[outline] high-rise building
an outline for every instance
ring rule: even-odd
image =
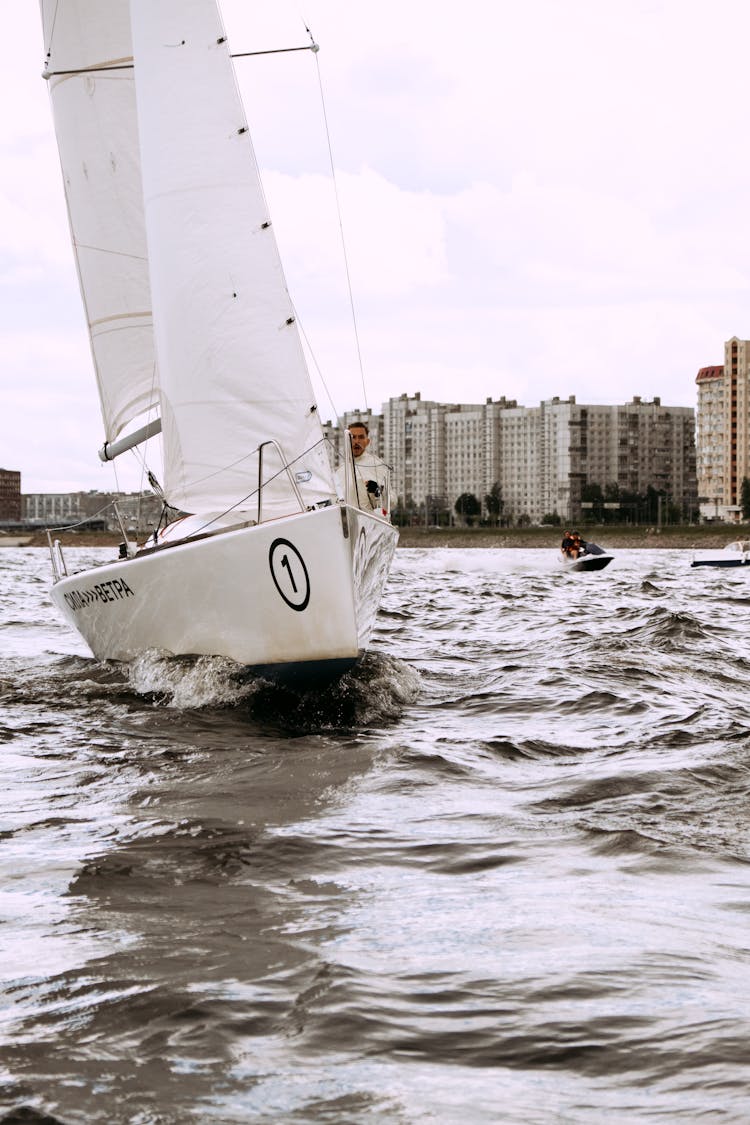
[[[444,414],[453,407],[422,399],[418,391],[413,397],[403,394],[390,400],[383,405],[383,459],[391,470],[391,496],[399,506],[424,503],[426,496],[442,495],[445,485],[446,464]]]
[[[383,407],[380,454],[392,469],[391,489],[395,507],[453,510],[457,498],[465,493],[473,494],[482,505],[496,484],[502,496],[504,516],[514,521],[523,518],[535,522],[555,513],[568,522],[580,520],[586,486],[597,485],[615,507],[619,495],[637,496],[652,488],[664,501],[687,515],[697,511],[694,418],[693,408],[663,406],[659,398],[614,406],[577,404],[574,395],[565,400],[555,397],[529,409],[504,398],[479,404],[445,404],[423,400],[419,393],[391,398]]]
[[[20,471],[0,469],[0,523],[7,523],[11,524],[21,522],[21,475]]]
[[[733,337],[724,344],[724,364],[701,368],[696,378],[698,391],[697,432],[697,467],[700,512],[703,517],[734,522],[742,518],[742,481],[750,477],[750,342]]]
[[[724,365],[714,365],[700,369],[696,378],[698,391],[697,430],[697,471],[700,514],[705,518],[714,519],[724,518],[724,494]]]

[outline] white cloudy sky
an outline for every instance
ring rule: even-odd
[[[504,394],[530,406],[555,394],[589,402],[621,402],[657,394],[669,405],[696,405],[695,374],[700,366],[722,362],[725,339],[750,336],[750,146],[747,142],[749,4],[744,0],[448,0],[273,0],[273,16],[262,22],[250,0],[224,0],[223,9],[233,51],[303,44],[305,19],[318,42],[365,376],[360,376],[330,176],[315,60],[309,52],[238,61],[238,72],[293,299],[331,395],[318,387],[322,417],[408,392],[443,401],[479,401]],[[112,469],[98,463],[101,425],[71,252],[45,82],[39,13],[34,0],[3,0],[0,69],[2,175],[0,179],[0,467],[21,469],[23,491],[115,487]],[[120,487],[137,487],[137,473],[120,468]]]

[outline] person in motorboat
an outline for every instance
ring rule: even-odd
[[[586,543],[582,538],[578,532],[565,530],[561,546],[561,550],[564,556],[572,560],[577,560],[586,548]]]
[[[572,558],[573,557],[574,542],[571,531],[565,529],[563,536],[560,549],[564,556]]]
[[[369,427],[363,422],[354,422],[348,427],[350,435],[358,502],[360,507],[366,510],[382,509],[383,514],[387,514],[388,467],[368,449],[370,444]]]

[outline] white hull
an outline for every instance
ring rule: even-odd
[[[577,572],[593,572],[603,570],[611,563],[613,556],[602,554],[603,555],[581,556],[576,560],[566,560],[565,565],[567,569]]]
[[[577,559],[573,559],[564,555],[560,556],[560,560],[565,570],[576,572],[596,572],[604,569],[613,561],[613,556],[601,551],[597,554],[591,554],[583,553]]]
[[[52,599],[98,659],[128,661],[144,651],[156,649],[176,655],[201,654],[226,656],[240,664],[279,674],[342,670],[356,661],[367,646],[396,545],[398,531],[382,519],[347,506],[331,506],[250,527],[170,544],[60,579],[52,588]]]
[[[710,566],[717,567],[742,567],[750,565],[750,541],[736,541],[726,545],[723,549],[716,551],[707,551],[695,556],[690,567]]]

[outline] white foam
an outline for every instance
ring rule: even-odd
[[[160,705],[182,710],[243,705],[262,693],[266,697],[273,686],[263,679],[250,676],[245,668],[226,658],[207,656],[184,658],[151,649],[137,658],[125,668],[131,690],[141,695],[157,695]],[[379,722],[397,716],[405,706],[416,698],[421,686],[419,672],[401,660],[382,654],[368,653],[361,662],[338,680],[326,685],[313,688],[280,688],[285,706],[293,711],[295,696],[303,708],[313,696],[323,712],[330,710],[332,719],[337,718],[338,704],[345,703],[356,712],[357,721],[361,723]]]
[[[132,689],[139,694],[160,696],[166,705],[180,710],[239,704],[255,691],[253,682],[237,680],[240,666],[227,658],[215,656],[201,656],[193,658],[178,658],[160,651],[150,650],[136,658],[127,668],[128,679]]]

